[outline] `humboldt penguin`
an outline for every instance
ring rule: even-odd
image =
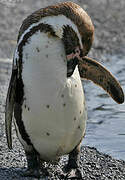
[[[119,83],[109,71],[94,59],[87,57],[87,56],[92,44],[94,36],[94,28],[91,19],[85,11],[78,5],[72,2],[65,2],[37,10],[26,18],[23,22],[21,28],[20,28],[13,60],[12,72],[7,95],[5,113],[5,121],[7,141],[10,149],[12,148],[12,139],[11,134],[12,118],[15,125],[17,135],[24,148],[27,160],[28,168],[24,175],[27,176],[31,176],[40,177],[40,160],[52,162],[58,161],[61,156],[68,154],[69,158],[67,165],[64,168],[65,172],[70,173],[73,168],[81,178],[78,162],[81,142],[85,134],[87,114],[85,99],[81,78],[91,80],[96,84],[100,86],[118,103],[123,103],[124,97],[122,89]]]

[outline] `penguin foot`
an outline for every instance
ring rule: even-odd
[[[63,171],[65,173],[67,173],[64,179],[82,179],[82,174],[80,170],[78,165],[79,163],[79,155],[80,149],[79,144],[73,151],[69,153],[69,157],[68,164],[64,166]]]
[[[41,167],[42,174],[44,177],[48,177],[49,176],[49,172],[48,172],[47,168]]]
[[[26,155],[28,168],[27,169],[23,174],[23,176],[26,176],[39,178],[40,176],[40,158],[38,153],[33,149],[31,151],[27,152],[25,150],[25,153]]]
[[[66,175],[64,179],[67,180],[68,179],[72,179],[73,180],[73,179],[77,180],[78,179],[82,180],[82,175],[81,171],[77,168],[78,169],[73,169],[69,171]]]
[[[39,169],[30,169],[28,168],[27,170],[23,172],[22,176],[25,177],[31,177],[40,178],[40,174]]]
[[[72,169],[77,169],[78,167],[78,165],[76,161],[71,161],[73,162],[69,161],[68,164],[66,164],[63,168],[63,172],[66,173],[70,172]]]
[[[64,165],[63,172],[67,174],[66,175],[64,179],[81,179],[82,180],[82,174],[79,168],[78,169],[78,165],[74,163],[75,164],[67,164],[65,167]]]

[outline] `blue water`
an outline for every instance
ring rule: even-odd
[[[125,160],[125,104],[120,105],[113,101],[112,98],[107,95],[104,90],[89,81],[85,81],[84,83],[83,81],[85,92],[86,100],[88,108],[88,117],[86,135],[83,141],[83,145],[87,145],[96,147],[99,151],[109,154],[118,159],[122,159]],[[101,62],[114,76],[119,80],[124,92],[125,92],[125,57],[121,56],[107,56],[107,61]]]

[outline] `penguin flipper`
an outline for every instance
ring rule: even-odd
[[[10,81],[8,90],[7,95],[6,101],[5,112],[5,128],[7,140],[8,148],[11,149],[12,149],[12,133],[11,135],[12,127],[12,122],[13,112],[15,100],[16,83],[16,74],[14,69],[12,72],[12,73]]]
[[[86,56],[80,60],[78,65],[79,69],[80,77],[83,78],[90,80],[91,80],[96,84],[103,88],[116,102],[120,104],[124,102],[124,94],[122,89],[119,83],[111,73],[103,66],[95,60]]]

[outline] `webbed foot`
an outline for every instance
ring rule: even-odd
[[[22,176],[25,176],[26,178],[26,176],[39,178],[40,176],[40,158],[38,153],[34,150],[33,150],[29,152],[25,152],[27,160],[27,164],[28,166],[27,170],[23,172]]]
[[[69,155],[69,157],[68,164],[64,166],[63,171],[65,173],[67,173],[64,179],[80,179],[82,180],[82,174],[78,166],[79,159],[80,145],[76,147]]]
[[[73,169],[69,171],[66,175],[64,179],[66,180],[67,179],[73,179],[77,180],[78,179],[82,180],[82,174],[80,170],[79,169],[78,167],[77,169]]]
[[[40,178],[40,174],[39,169],[30,169],[28,168],[27,170],[23,172],[22,176],[27,177],[31,177]]]

